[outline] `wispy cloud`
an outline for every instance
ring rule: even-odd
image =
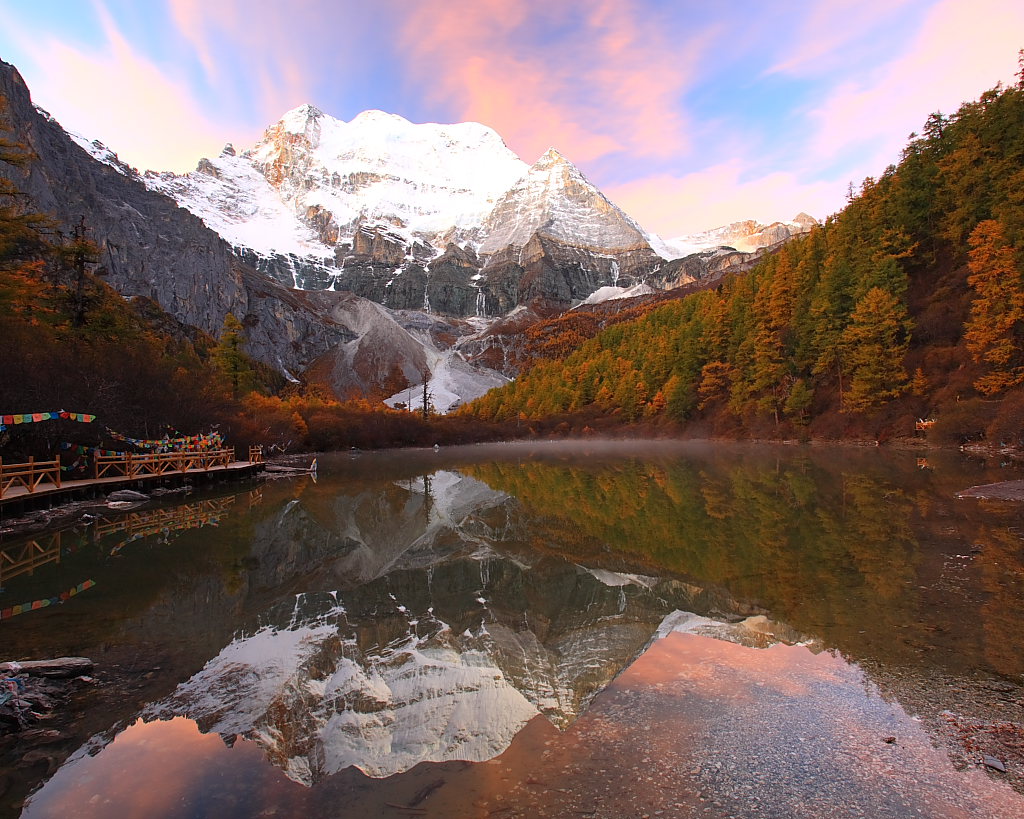
[[[211,118],[198,104],[185,78],[161,67],[134,49],[102,5],[97,7],[106,41],[91,47],[12,28],[8,33],[22,42],[24,52],[45,55],[23,68],[36,102],[53,113],[64,126],[86,136],[103,140],[125,161],[142,169],[189,171],[200,157],[218,152],[227,134],[238,133],[236,124]]]
[[[872,39],[867,39],[868,35],[886,25],[904,8],[910,5],[920,5],[931,0],[819,0],[807,8],[807,14],[797,29],[794,41],[786,47],[785,57],[766,69],[765,74],[781,73],[800,74],[819,72],[826,69],[836,69],[850,62],[849,48],[862,52],[870,49]]]
[[[408,72],[435,103],[450,105],[458,118],[482,121],[500,132],[513,149],[530,162],[552,145],[582,163],[620,150],[639,156],[665,157],[688,150],[687,120],[681,100],[693,79],[694,68],[714,32],[701,31],[680,42],[670,43],[656,13],[633,2],[571,0],[554,4],[545,0],[456,0],[443,4],[419,4],[403,23],[401,38],[408,61]]]
[[[754,4],[741,0],[707,4],[636,0],[379,0],[372,5],[340,0],[167,0],[137,5],[128,0],[94,0],[60,16],[40,5],[1,0],[0,49],[15,51],[36,100],[71,129],[102,139],[134,166],[185,170],[229,140],[245,145],[287,109],[308,101],[343,119],[374,106],[420,121],[478,120],[494,127],[525,160],[532,161],[552,145],[562,151],[643,224],[669,236],[742,218],[775,219],[803,210],[819,217],[842,207],[846,181],[880,173],[932,110],[951,111],[1000,79],[1012,78],[1024,23],[1024,5],[1014,0],[822,0],[813,4]]]
[[[1011,80],[1016,69],[1016,56],[1024,29],[1024,5],[996,0],[942,0],[930,10],[916,34],[907,39],[907,49],[862,78],[848,79],[837,86],[809,114],[815,129],[810,147],[812,155],[823,160],[866,146],[870,148],[869,166],[861,163],[861,176],[878,174],[889,162],[895,162],[909,132],[919,129],[929,113],[939,110],[949,113],[999,81]]]
[[[205,72],[207,80],[220,96],[235,93],[244,94],[254,115],[266,125],[292,107],[312,100],[317,73],[333,68],[344,52],[330,45],[331,26],[317,26],[318,16],[314,7],[261,0],[220,0],[213,4],[206,0],[168,0],[169,12],[182,38],[192,50]]]

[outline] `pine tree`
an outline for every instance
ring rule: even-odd
[[[227,313],[218,343],[213,352],[214,363],[227,380],[231,388],[232,397],[239,398],[253,388],[254,375],[250,360],[242,350],[245,340],[242,324],[232,313]]]
[[[897,397],[907,389],[908,376],[903,365],[903,358],[908,348],[907,329],[909,321],[905,306],[891,292],[875,287],[868,291],[855,307],[849,324],[842,334],[840,352],[850,376],[849,390],[844,398],[843,410],[849,412],[862,412]]]
[[[48,234],[53,232],[53,221],[43,214],[33,211],[25,205],[25,199],[12,182],[0,175],[0,315],[11,315],[17,313],[30,313],[39,308],[39,290],[44,271],[44,260],[52,254],[52,248]],[[16,168],[28,166],[30,154],[25,145],[0,137],[0,163]],[[4,103],[0,97],[0,115],[4,110]]]
[[[803,379],[797,379],[792,385],[784,405],[784,414],[798,424],[806,424],[808,420],[807,414],[813,400],[813,391]]]
[[[978,224],[968,240],[971,244],[968,282],[975,293],[969,320],[965,324],[965,341],[976,362],[988,364],[988,372],[975,382],[976,389],[985,394],[995,394],[1024,382],[1024,276],[1014,257],[1013,249],[1006,244],[1002,226],[997,220],[987,220]]]

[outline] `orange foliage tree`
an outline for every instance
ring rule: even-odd
[[[1003,228],[998,220],[981,221],[970,235],[969,274],[968,282],[974,292],[970,316],[964,327],[964,339],[976,362],[988,365],[988,371],[975,382],[975,387],[983,394],[996,394],[1024,382],[1024,275],[1016,261],[1014,251],[1005,241]]]

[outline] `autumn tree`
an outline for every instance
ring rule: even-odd
[[[985,395],[995,394],[1024,382],[1024,276],[1015,259],[1013,249],[1006,244],[1002,226],[997,220],[987,220],[979,223],[970,236],[969,269],[968,282],[975,294],[964,335],[967,346],[976,361],[988,365],[988,371],[975,382],[975,387]]]
[[[761,409],[772,413],[776,423],[786,396],[787,379],[791,366],[792,353],[789,342],[789,335],[793,298],[793,268],[784,250],[779,256],[771,277],[758,293],[753,306],[757,322],[753,336],[752,373],[752,388],[760,397],[758,402]]]
[[[0,314],[27,313],[38,307],[40,284],[44,271],[44,260],[53,250],[47,234],[53,231],[52,219],[28,207],[25,198],[12,182],[0,175]],[[24,168],[28,163],[31,156],[22,144],[0,137],[0,164],[13,168]],[[0,98],[0,113],[3,113],[3,102]]]

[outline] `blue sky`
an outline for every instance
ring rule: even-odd
[[[1013,82],[1024,37],[1024,3],[1014,0],[829,0],[817,3],[676,0],[380,0],[373,4],[343,0],[146,0],[37,0],[0,0],[0,57],[19,68],[38,103],[70,130],[101,140],[139,169],[186,171],[228,142],[245,148],[286,111],[307,101],[346,121],[369,107],[397,113],[417,122],[480,121],[496,129],[527,163],[553,145],[577,164],[605,193],[646,227],[668,237],[745,218],[786,219],[803,210],[819,218],[842,208],[848,182],[880,173],[932,110],[950,111],[1000,81]]]

